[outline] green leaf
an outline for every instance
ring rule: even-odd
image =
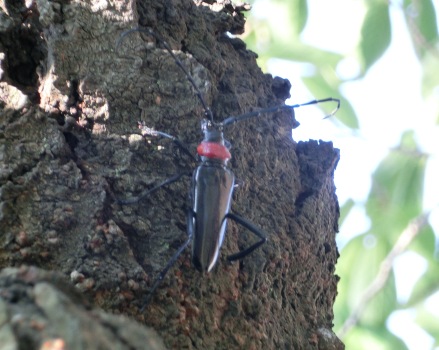
[[[419,279],[413,288],[412,292],[408,301],[401,307],[406,308],[412,307],[423,301],[438,291],[439,291],[439,282],[438,278],[439,274],[439,261],[432,255],[423,256],[428,260],[428,267],[426,271]]]
[[[403,350],[408,349],[406,344],[399,338],[389,331],[384,327],[377,326],[373,327],[365,327],[357,326],[343,339],[346,349],[365,350],[385,350],[394,349]]]
[[[258,45],[254,44],[246,38],[246,40],[251,50],[256,50],[259,56],[258,60],[258,64],[262,64],[270,58],[276,57],[277,58],[294,61],[311,63],[317,67],[325,66],[329,66],[334,69],[342,59],[342,55],[320,49],[314,47],[300,42],[290,37],[285,40],[278,38],[274,39],[264,47],[259,48],[259,43],[258,35],[255,33],[255,41],[258,41]]]
[[[365,291],[374,280],[379,270],[381,263],[386,256],[389,250],[389,246],[386,240],[370,234],[364,234],[354,238],[342,249],[336,269],[336,273],[341,277],[338,287],[339,294],[336,300],[334,308],[335,320],[335,326],[337,330],[362,302],[362,297]],[[396,289],[392,272],[387,282],[383,289],[367,304],[360,319],[360,324],[366,326],[381,325],[385,328],[385,321],[390,314],[396,307]]]
[[[425,306],[424,307],[418,308],[417,311],[416,315],[415,322],[419,325],[427,332],[436,340],[435,345],[437,346],[438,345],[439,335],[439,317],[428,310],[427,310]]]
[[[438,38],[438,28],[437,24],[436,11],[432,1],[430,0],[404,0],[404,11],[408,29],[409,29],[412,41],[418,57],[424,57],[425,53],[431,50],[436,50],[432,47]]]
[[[371,221],[371,227],[370,231],[379,236],[385,238],[393,245],[396,239],[407,226],[410,220],[421,214],[422,208],[424,177],[427,156],[419,152],[416,145],[413,132],[407,132],[402,135],[400,146],[395,150],[391,151],[387,157],[381,162],[373,175],[372,182],[372,187],[366,205],[366,211]]]
[[[281,1],[282,4],[286,5],[287,14],[289,15],[289,19],[293,26],[294,31],[297,36],[302,32],[306,24],[308,15],[308,9],[306,0],[290,0],[288,1]]]
[[[361,38],[359,48],[360,59],[362,62],[362,69],[364,73],[380,58],[389,46],[391,39],[391,30],[389,12],[389,6],[387,1],[370,1],[370,5],[365,16],[361,31]]]
[[[355,205],[355,204],[354,200],[350,199],[348,199],[340,208],[340,215],[339,222],[339,226],[341,226],[352,209]]]
[[[436,89],[439,85],[439,66],[438,61],[439,61],[438,57],[437,52],[426,52],[422,60],[422,66],[423,70],[422,79],[422,94],[424,98],[428,97],[431,95],[433,95]]]
[[[410,246],[410,250],[421,255],[422,256],[427,259],[434,258],[435,251],[436,247],[435,246],[436,240],[434,231],[430,225],[426,225],[418,234]]]
[[[354,129],[359,129],[359,123],[356,114],[348,100],[341,96],[338,87],[339,81],[334,78],[325,79],[323,76],[323,70],[321,74],[310,77],[303,77],[302,80],[311,93],[317,98],[333,97],[341,99],[341,106],[333,118],[335,118],[348,127]],[[319,106],[328,114],[332,111],[332,105],[328,104]],[[329,83],[327,80],[333,80]],[[325,74],[326,78],[329,74]]]
[[[304,28],[307,22],[308,12],[307,0],[271,0],[269,5],[270,7],[270,12],[276,14],[276,21],[263,20],[263,22],[267,23],[272,33],[275,34],[274,38],[297,38]]]
[[[270,7],[271,11],[276,13],[276,20],[249,18],[247,22],[249,31],[243,38],[247,44],[250,50],[258,53],[258,64],[265,69],[268,58],[278,58],[288,60],[311,63],[317,66],[324,65],[329,65],[334,69],[343,57],[343,55],[332,52],[319,49],[301,42],[300,35],[305,26],[308,17],[307,0],[279,0],[270,2]]]
[[[247,23],[249,29],[257,34],[257,37],[262,38],[263,40],[271,43],[276,40],[289,41],[299,40],[299,36],[306,24],[308,15],[307,0],[291,0],[287,1],[281,0],[271,0],[269,4],[265,4],[269,11],[266,16],[256,17],[248,16]],[[276,21],[273,21],[269,16],[275,14]],[[271,36],[267,37],[268,33]]]
[[[439,282],[436,278],[437,278],[438,269],[430,268],[419,280],[415,286],[408,302],[403,306],[406,308],[413,306],[423,301],[434,294],[439,291]],[[436,274],[433,276],[434,272]]]

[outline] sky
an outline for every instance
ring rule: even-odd
[[[433,106],[437,103],[432,99],[426,102],[421,95],[421,67],[413,49],[400,6],[398,1],[392,1],[391,9],[392,37],[391,45],[385,54],[370,70],[364,79],[343,84],[342,93],[350,101],[356,112],[360,123],[360,135],[353,135],[350,130],[341,128],[327,120],[322,120],[323,112],[316,107],[301,108],[296,111],[296,116],[301,125],[293,131],[294,141],[313,139],[331,141],[341,152],[341,158],[335,173],[335,181],[340,205],[350,198],[359,203],[364,203],[370,190],[372,173],[391,148],[399,144],[402,132],[406,130],[414,130],[421,150],[431,155],[427,167],[425,183],[424,208],[429,209],[437,207],[439,198],[439,188],[437,182],[439,175],[439,128],[432,128],[433,120],[438,116]],[[301,38],[307,43],[320,48],[345,54],[353,51],[358,41],[359,27],[362,22],[363,10],[361,1],[343,0],[324,1],[318,0],[308,0],[308,21]],[[287,101],[288,104],[302,103],[317,98],[324,98],[329,96],[311,96],[299,78],[306,73],[306,65],[271,58],[266,67],[270,73],[291,80],[293,100]],[[399,312],[390,317],[388,327],[405,341],[410,349],[432,349],[433,339],[413,323],[413,313]],[[414,283],[426,268],[425,260],[413,253],[405,253],[397,259],[395,265],[398,299],[402,301],[407,299]],[[341,228],[337,241],[340,249],[355,235],[365,232],[370,225],[361,206],[356,206]],[[270,13],[269,0],[261,0],[252,8],[252,13],[259,17],[275,17],[276,13]],[[353,76],[357,70],[356,61],[348,59],[339,66],[338,74],[347,77]],[[439,231],[439,210],[435,210],[429,220],[437,234]],[[439,306],[439,294],[429,301]],[[439,101],[439,88],[434,98]]]

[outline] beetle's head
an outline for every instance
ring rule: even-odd
[[[224,138],[222,128],[222,124],[217,124],[207,119],[203,119],[201,123],[201,127],[204,134],[204,140],[202,141],[209,142],[213,142],[218,143],[224,145]]]

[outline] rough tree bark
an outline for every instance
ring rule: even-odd
[[[167,40],[197,82],[217,121],[255,109],[283,104],[289,94],[290,82],[263,74],[256,64],[255,54],[247,50],[244,43],[225,34],[243,32],[243,9],[226,1],[194,2],[190,0],[66,0],[2,1],[0,9],[1,94],[0,141],[0,267],[31,265],[36,268],[5,269],[0,276],[0,335],[23,350],[64,342],[67,349],[84,348],[162,348],[152,331],[131,321],[107,315],[97,309],[128,316],[156,330],[169,349],[343,349],[343,345],[331,330],[337,279],[333,272],[338,255],[335,240],[339,210],[332,177],[340,154],[329,142],[293,142],[290,131],[296,124],[293,113],[285,112],[238,124],[225,132],[233,146],[231,166],[241,183],[234,196],[233,209],[269,233],[268,243],[240,262],[229,265],[223,257],[249,245],[254,237],[230,222],[219,265],[206,277],[190,267],[190,250],[181,256],[142,315],[138,312],[154,278],[186,237],[185,216],[189,179],[184,179],[158,192],[135,205],[120,207],[114,199],[132,196],[174,174],[195,166],[168,142],[153,140],[148,143],[136,134],[136,122],[142,119],[155,128],[180,137],[194,150],[201,137],[202,108],[187,81],[166,51],[154,39],[134,33],[116,50],[116,41],[124,30],[138,26],[150,26]],[[90,343],[90,326],[96,328],[94,343]],[[91,302],[85,303],[78,291]]]

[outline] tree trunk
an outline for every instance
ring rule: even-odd
[[[134,196],[177,173],[194,169],[196,164],[165,139],[146,141],[136,134],[137,120],[144,120],[148,126],[179,137],[194,151],[202,136],[200,129],[203,109],[186,78],[172,58],[154,38],[134,33],[126,37],[117,48],[116,41],[125,30],[139,26],[149,27],[164,37],[192,76],[218,121],[256,109],[283,104],[289,94],[290,82],[263,74],[256,64],[255,54],[247,50],[242,40],[229,37],[243,31],[243,7],[237,7],[226,1],[213,2],[128,0],[36,1],[2,3],[0,43],[3,73],[0,91],[3,102],[1,113],[0,230],[0,267],[27,265],[61,273],[96,306],[113,313],[123,313],[156,330],[168,349],[342,349],[343,345],[332,331],[333,307],[338,277],[333,274],[338,254],[335,242],[339,210],[332,177],[340,154],[330,143],[312,141],[296,144],[291,138],[291,129],[297,125],[292,112],[282,112],[239,123],[225,130],[226,138],[233,144],[230,164],[239,182],[231,208],[268,233],[268,243],[239,262],[230,264],[224,257],[251,245],[255,237],[230,221],[219,263],[210,274],[202,275],[190,266],[190,248],[182,255],[163,281],[143,313],[139,309],[159,272],[186,238],[185,216],[190,179],[186,177],[133,205],[119,206],[115,199]],[[22,278],[23,270],[5,271],[0,277],[0,289],[5,292],[14,283],[25,284],[32,290],[25,301],[41,308],[36,286],[41,285],[39,276],[53,273],[39,270],[34,279]],[[12,318],[25,304],[21,293],[10,299],[2,292],[0,297],[17,343],[23,348],[22,336]],[[54,337],[64,339],[67,349],[73,348],[63,330],[46,333],[30,325],[27,335],[37,347]],[[140,347],[127,343],[126,348],[148,347],[146,338]],[[50,287],[68,289],[68,281]],[[76,337],[86,339],[83,333],[89,329],[80,328]],[[62,303],[66,315],[73,312]],[[121,331],[113,325],[114,334]],[[84,303],[76,298],[76,305]]]

